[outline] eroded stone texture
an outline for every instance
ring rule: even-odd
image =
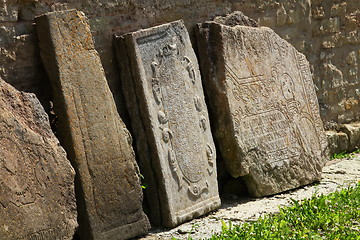
[[[142,194],[135,157],[131,145],[131,137],[124,124],[117,113],[114,101],[110,92],[98,54],[94,47],[90,30],[87,20],[83,13],[75,10],[52,12],[39,17],[36,20],[42,59],[52,84],[54,99],[54,108],[59,120],[58,126],[61,141],[71,160],[77,172],[76,185],[81,239],[120,239],[129,238],[146,233],[149,227],[148,221],[142,210]]]
[[[153,222],[158,225],[161,221],[163,225],[171,227],[215,209],[220,206],[216,176],[216,154],[210,128],[207,108],[205,104],[200,74],[196,57],[193,51],[187,31],[182,21],[177,21],[118,37],[116,41],[119,48],[118,57],[122,71],[123,86],[139,152],[140,166],[149,185],[147,192]]]
[[[224,15],[236,10],[240,10],[255,20],[262,26],[270,27],[283,38],[288,41],[299,51],[305,54],[309,60],[317,90],[322,118],[326,129],[337,129],[342,124],[360,120],[360,51],[360,15],[359,0],[343,0],[339,1],[329,0],[284,0],[280,1],[268,0],[145,0],[28,0],[1,0],[0,5],[0,76],[7,82],[19,89],[35,93],[47,111],[46,103],[50,100],[49,87],[44,83],[48,81],[41,65],[35,32],[34,17],[49,11],[75,8],[81,10],[88,16],[96,48],[100,55],[109,85],[111,89],[121,115],[126,122],[123,108],[121,90],[112,47],[112,37],[114,33],[124,33],[165,23],[183,18],[188,29],[192,29],[199,22],[208,21],[218,15]]]
[[[213,21],[215,22],[229,26],[243,25],[246,26],[257,27],[259,26],[257,22],[254,20],[250,18],[245,15],[240,11],[236,11],[224,16],[219,16],[215,17]]]
[[[355,123],[348,124],[344,124],[340,131],[344,132],[348,137],[348,146],[347,151],[352,151],[356,150],[360,148],[360,123],[358,122],[353,122]]]
[[[42,106],[33,94],[19,92],[0,78],[0,199],[0,240],[19,239],[72,239],[77,224],[76,217],[76,207],[74,189],[74,179],[75,173],[66,157],[66,153],[50,129],[49,120]]]
[[[325,132],[327,137],[329,146],[329,152],[331,157],[333,154],[340,153],[347,151],[349,151],[349,137],[346,133],[342,132],[332,131],[327,131]]]
[[[321,171],[324,162],[327,157],[327,142],[320,117],[317,99],[308,63],[305,56],[295,50],[291,45],[281,38],[270,29],[265,27],[257,28],[245,26],[236,26],[232,27],[212,22],[199,25],[198,31],[199,47],[205,86],[214,116],[215,136],[219,144],[221,153],[229,171],[233,177],[243,176],[252,195],[257,196],[270,195],[313,182],[320,179]]]

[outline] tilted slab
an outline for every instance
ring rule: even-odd
[[[214,114],[213,120],[215,135],[219,145],[221,154],[226,163],[227,168],[233,177],[243,176],[252,195],[257,196],[270,195],[311,183],[320,179],[321,171],[324,162],[327,157],[327,143],[319,113],[319,107],[308,63],[304,55],[298,52],[288,43],[269,28],[262,27],[258,28],[245,26],[229,26],[209,21],[198,26],[197,32],[201,63],[201,67],[204,75],[204,82],[211,109]]]
[[[122,239],[129,238],[146,233],[149,227],[148,221],[142,210],[142,193],[138,170],[131,144],[131,137],[124,124],[118,115],[112,95],[108,86],[98,53],[94,48],[89,26],[83,13],[75,10],[54,12],[38,17],[36,21],[42,60],[50,79],[53,90],[55,111],[58,117],[58,131],[62,143],[77,171],[76,185],[80,227],[80,232],[82,239]]]
[[[0,210],[0,240],[19,239],[57,239],[72,240],[77,224],[76,203],[74,189],[74,180],[75,172],[67,158],[64,150],[50,128],[48,117],[40,103],[33,94],[19,92],[0,78]]]
[[[153,223],[172,227],[192,218],[199,216],[219,207],[220,203],[216,175],[216,153],[210,129],[207,107],[205,103],[198,63],[190,42],[187,31],[182,21],[179,21],[131,33],[117,38],[115,43],[118,47],[118,58],[122,72],[123,87],[131,119],[140,160],[140,165],[145,177],[145,182],[149,185],[146,190]]]

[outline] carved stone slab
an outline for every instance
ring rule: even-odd
[[[209,22],[198,26],[198,41],[205,86],[214,116],[214,129],[221,153],[229,171],[233,177],[243,176],[252,195],[261,196],[274,194],[319,180],[324,161],[327,156],[327,143],[319,113],[318,103],[308,63],[304,55],[298,52],[288,43],[270,29],[265,27],[257,28],[245,26],[237,26],[231,27],[213,22]]]
[[[55,111],[59,119],[58,126],[58,131],[62,143],[77,172],[76,186],[81,239],[120,239],[129,238],[146,233],[149,227],[148,220],[142,209],[142,192],[140,183],[139,174],[131,144],[131,137],[124,124],[118,115],[112,95],[108,86],[98,53],[95,49],[87,20],[83,13],[75,10],[54,12],[38,17],[36,21],[42,59],[52,84],[53,90]]]
[[[192,48],[187,31],[182,21],[178,21],[125,35],[116,39],[119,50],[118,59],[121,64],[124,93],[127,101],[138,147],[142,170],[149,185],[145,191],[148,192],[152,221],[159,225],[158,219],[162,220],[163,225],[171,227],[215,209],[220,206],[216,175],[216,154],[210,128],[207,108],[205,104],[198,63]]]
[[[76,204],[74,190],[74,179],[75,173],[68,160],[65,152],[52,132],[50,127],[48,118],[40,103],[33,94],[19,92],[0,78],[0,200],[0,240],[17,239],[64,239],[71,240],[77,226],[76,215]]]

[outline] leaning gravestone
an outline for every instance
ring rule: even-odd
[[[327,142],[320,117],[317,99],[308,63],[304,55],[298,52],[289,43],[282,39],[270,29],[265,27],[229,26],[215,22],[208,22],[198,25],[197,34],[205,87],[214,117],[214,133],[220,147],[220,151],[229,171],[233,177],[243,176],[251,194],[255,196],[271,195],[319,180],[323,164],[327,156]]]
[[[76,207],[74,189],[74,179],[75,173],[66,157],[66,154],[51,130],[48,118],[40,103],[33,94],[19,92],[0,78],[0,200],[0,240],[19,239],[64,239],[71,240],[77,226],[76,215]]]
[[[147,190],[152,221],[158,225],[160,220],[166,227],[172,227],[192,218],[206,213],[220,206],[216,175],[216,154],[209,123],[207,108],[205,104],[200,74],[196,57],[192,48],[188,34],[182,21],[177,21],[148,29],[142,30],[116,38],[116,43],[118,47],[118,58],[122,72],[123,86],[139,152],[140,166],[149,185]]]
[[[124,124],[118,115],[98,54],[95,49],[87,20],[83,13],[75,10],[69,10],[60,12],[53,12],[40,16],[36,20],[38,35],[40,42],[42,60],[52,83],[54,99],[54,107],[58,117],[58,130],[60,139],[72,162],[77,172],[76,184],[80,230],[81,239],[120,239],[129,238],[146,233],[149,227],[148,220],[142,209],[142,193],[138,170],[131,144],[131,137]]]

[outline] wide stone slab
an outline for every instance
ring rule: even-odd
[[[257,196],[270,195],[311,183],[320,179],[322,167],[327,157],[327,143],[319,113],[318,103],[308,62],[303,54],[299,53],[288,43],[270,29],[265,27],[229,26],[213,22],[208,22],[199,25],[197,31],[199,49],[205,87],[213,115],[212,119],[216,138],[220,148],[221,156],[225,160],[228,170],[233,177],[243,176],[252,195]]]
[[[71,240],[77,226],[76,215],[76,203],[74,191],[74,180],[75,172],[67,158],[64,150],[50,128],[49,120],[44,110],[34,94],[24,93],[18,91],[0,79],[0,196],[0,240],[19,239],[62,239]]]
[[[140,183],[139,174],[131,144],[131,137],[124,124],[118,115],[112,95],[108,86],[98,53],[95,49],[87,20],[83,13],[75,10],[48,13],[36,19],[37,30],[40,43],[42,61],[47,71],[52,85],[54,98],[54,108],[58,118],[58,134],[65,149],[77,172],[76,186],[81,239],[122,239],[129,238],[146,233],[149,227],[148,220],[142,209],[142,192]]]
[[[142,30],[119,37],[115,40],[118,47],[118,58],[122,72],[123,88],[129,110],[140,160],[140,167],[144,174],[148,187],[145,191],[149,202],[151,219],[153,223],[172,227],[192,218],[199,216],[219,207],[220,201],[218,194],[216,166],[216,153],[210,129],[207,107],[205,103],[198,63],[190,42],[189,36],[182,20],[147,29]]]

